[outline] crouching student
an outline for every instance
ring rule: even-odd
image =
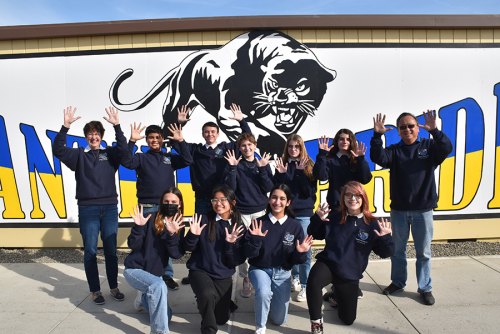
[[[368,263],[369,255],[372,250],[378,255],[384,258],[391,256],[394,250],[394,246],[391,235],[391,224],[384,219],[377,220],[369,210],[368,198],[362,185],[355,181],[349,181],[344,187],[341,192],[340,212],[334,211],[330,213],[329,204],[323,203],[311,218],[308,233],[318,240],[325,239],[325,249],[316,256],[317,260],[310,272],[307,285],[307,300],[311,323],[311,333],[318,334],[323,334],[322,308],[322,288],[332,282],[334,289],[333,298],[337,304],[339,317],[346,325],[351,325],[356,318],[359,282]]]
[[[272,323],[279,326],[286,322],[291,291],[291,269],[293,265],[305,262],[313,241],[311,236],[305,237],[301,224],[293,218],[293,214],[290,208],[292,194],[290,188],[284,184],[274,186],[271,191],[265,216],[253,221],[245,237],[245,252],[249,259],[249,274],[250,280],[255,290],[255,300],[254,305],[256,328],[256,333],[260,334],[265,333],[268,317]]]
[[[232,277],[235,272],[235,267],[246,260],[241,244],[241,237],[245,231],[245,227],[242,222],[240,214],[236,208],[236,199],[234,191],[226,185],[215,187],[212,193],[211,204],[212,208],[207,215],[194,215],[189,230],[183,242],[183,251],[192,251],[191,256],[187,263],[190,283],[196,299],[199,312],[202,318],[201,325],[201,334],[217,333],[218,325],[223,325],[229,320],[230,314],[232,286]]]
[[[179,258],[183,255],[180,251],[180,235],[184,234],[178,231],[183,228],[182,217],[182,210],[183,204],[181,192],[177,188],[171,187],[162,195],[159,211],[144,217],[142,205],[135,208],[133,215],[134,225],[128,238],[128,246],[132,251],[125,259],[124,277],[130,285],[139,291],[133,306],[138,310],[146,309],[149,313],[151,333],[169,333],[169,328],[168,324],[171,318],[171,311],[168,305],[167,294],[168,290],[162,278],[166,264],[170,258]]]

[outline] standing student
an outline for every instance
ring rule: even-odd
[[[322,303],[322,288],[331,283],[334,287],[334,300],[338,308],[339,318],[347,325],[352,324],[356,318],[359,286],[359,281],[368,264],[369,256],[372,250],[381,257],[388,257],[393,253],[394,247],[392,240],[390,223],[383,219],[377,221],[369,210],[368,198],[362,185],[355,181],[350,181],[343,188],[341,195],[341,210],[331,212],[327,203],[322,204],[312,217],[308,232],[316,239],[325,240],[325,249],[316,256],[317,260],[310,272],[307,288],[307,300],[311,323],[311,334],[323,334]]]
[[[182,195],[178,188],[171,187],[161,195],[159,209],[145,217],[142,205],[138,205],[134,210],[132,217],[134,221],[134,225],[128,238],[128,246],[132,250],[125,260],[124,276],[128,283],[139,292],[133,304],[137,310],[146,309],[150,317],[151,333],[169,333],[169,323],[171,316],[171,311],[168,305],[168,291],[162,279],[164,269],[170,258],[178,258],[182,256],[179,246],[179,231],[183,226],[182,220],[183,204]]]
[[[247,229],[252,220],[264,215],[268,200],[267,194],[273,187],[273,178],[271,169],[269,165],[270,154],[264,154],[260,160],[255,158],[256,141],[253,135],[249,133],[245,133],[240,135],[236,143],[240,153],[239,159],[232,150],[228,150],[226,154],[226,159],[228,162],[224,177],[224,183],[228,185],[235,191],[236,197],[236,207],[241,214],[241,219]],[[244,262],[239,267],[239,274],[243,279],[243,286],[240,292],[241,296],[248,299],[252,293],[252,289],[250,281],[248,277],[248,263]]]
[[[141,154],[133,154],[133,152],[136,142],[144,138],[141,133],[144,129],[140,124],[134,123],[131,127],[131,133],[128,145],[129,150],[122,164],[127,168],[135,170],[137,175],[137,183],[136,181],[138,204],[144,208],[144,214],[147,215],[158,211],[162,194],[165,190],[175,186],[175,180],[174,171],[189,166],[192,162],[192,158],[187,145],[183,139],[182,131],[181,127],[176,124],[172,124],[168,128],[172,134],[168,138],[177,143],[178,150],[179,155],[164,151],[164,139],[161,128],[156,125],[151,125],[146,128],[145,135],[148,148],[148,152]],[[176,291],[179,287],[177,282],[173,278],[173,270],[172,261],[169,260],[164,273],[163,278],[168,288]]]
[[[316,200],[317,180],[313,173],[313,169],[314,163],[307,153],[304,141],[301,136],[293,133],[287,140],[282,157],[277,159],[276,164],[276,170],[274,176],[274,184],[285,184],[289,186],[293,196],[291,206],[297,220],[301,223],[304,233],[307,234],[307,228],[310,222],[310,218],[313,214],[314,206]],[[292,289],[297,292],[296,301],[302,302],[306,300],[306,292],[307,280],[311,265],[311,249],[307,254],[307,258],[304,263],[292,266]]]
[[[199,214],[206,214],[211,211],[212,207],[210,202],[212,191],[215,186],[223,183],[222,176],[226,167],[225,153],[229,150],[234,150],[237,148],[235,143],[231,142],[217,142],[219,135],[219,126],[213,122],[207,122],[202,127],[202,135],[205,141],[205,144],[187,144],[193,160],[190,170],[191,183],[195,194],[195,212]],[[237,120],[241,127],[243,133],[251,133],[250,129],[239,106],[233,103],[230,107],[233,114],[232,119]],[[178,109],[178,120],[180,124],[185,124],[191,111],[187,106],[183,106]],[[177,151],[177,146],[174,142],[174,147]]]
[[[223,325],[229,320],[231,305],[232,277],[235,272],[235,267],[245,261],[241,237],[245,231],[245,227],[241,220],[240,214],[236,207],[236,197],[233,190],[227,186],[222,185],[214,188],[211,198],[212,210],[206,215],[195,215],[183,243],[183,251],[191,251],[191,256],[186,265],[189,270],[189,278],[196,300],[199,312],[202,318],[201,325],[201,333],[206,334],[218,332],[218,325]]]
[[[341,202],[340,193],[343,186],[350,181],[357,181],[363,184],[367,184],[373,178],[367,162],[364,157],[366,152],[366,146],[361,142],[358,143],[354,134],[350,129],[340,129],[336,134],[333,140],[333,145],[329,147],[329,139],[325,136],[318,139],[319,146],[319,150],[314,167],[314,173],[320,181],[329,181],[329,186],[327,196],[327,202],[332,210],[336,210],[340,208]]]
[[[255,289],[255,298],[254,305],[256,328],[256,334],[265,334],[268,316],[273,324],[279,326],[286,322],[291,291],[291,269],[293,265],[303,263],[306,259],[306,254],[310,249],[313,239],[309,236],[305,237],[300,223],[293,218],[293,213],[290,208],[292,195],[289,187],[283,184],[274,187],[271,192],[265,216],[251,222],[251,226],[246,235],[245,251],[250,263],[249,274],[251,282]]]
[[[78,204],[79,226],[84,246],[84,268],[93,302],[99,305],[106,303],[101,291],[96,255],[98,243],[98,237],[100,232],[104,250],[106,273],[111,295],[115,299],[121,302],[125,298],[118,288],[118,259],[116,254],[118,222],[117,196],[115,180],[115,174],[119,166],[121,158],[126,150],[126,140],[120,127],[118,113],[113,107],[106,108],[107,115],[103,118],[114,126],[117,147],[108,146],[104,148],[101,144],[104,133],[104,128],[100,121],[92,121],[86,124],[83,130],[88,146],[84,148],[68,148],[66,137],[72,123],[78,120],[80,116],[75,116],[76,108],[70,106],[64,109],[64,123],[54,140],[53,149],[53,154],[75,173],[76,185],[76,197]]]
[[[319,146],[319,150],[314,167],[314,173],[320,181],[329,181],[327,196],[327,202],[332,210],[339,210],[342,201],[340,194],[342,188],[348,181],[357,181],[363,184],[367,184],[373,178],[367,162],[364,157],[366,152],[366,147],[362,142],[358,142],[353,132],[348,129],[340,129],[336,134],[333,140],[333,145],[329,147],[329,138],[324,136],[318,139]],[[331,292],[325,294],[324,299],[327,300],[332,296]],[[363,297],[363,292],[359,288],[358,295],[359,299]],[[334,304],[334,299],[330,301]]]
[[[424,304],[432,305],[436,302],[432,292],[431,267],[431,243],[433,236],[433,210],[437,205],[437,197],[434,171],[446,158],[452,152],[452,145],[449,139],[444,133],[437,129],[435,109],[423,113],[425,121],[424,125],[419,125],[415,116],[409,113],[403,113],[398,117],[396,122],[401,141],[385,148],[382,145],[382,135],[390,129],[385,127],[385,115],[377,114],[374,118],[374,134],[371,142],[370,157],[373,162],[385,168],[389,168],[390,173],[391,218],[395,248],[395,252],[391,259],[391,284],[384,289],[383,293],[389,295],[403,290],[406,284],[407,274],[406,248],[411,228],[416,254],[416,270],[418,289]],[[418,137],[420,126],[432,135],[433,139],[424,139]]]

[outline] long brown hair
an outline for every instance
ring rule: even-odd
[[[329,155],[329,156],[333,156],[337,154],[339,152],[338,143],[340,139],[341,134],[346,134],[349,136],[350,144],[349,150],[356,152],[357,148],[357,140],[355,135],[351,130],[343,128],[338,131],[335,136],[333,140],[333,143],[334,147],[330,150]],[[349,154],[350,156],[350,162],[352,166],[357,163],[357,161],[355,157],[351,154]]]
[[[163,199],[166,195],[170,193],[176,195],[179,199],[179,213],[184,214],[184,208],[183,197],[181,191],[176,187],[170,187],[163,193],[160,199],[160,204],[163,203]],[[155,232],[158,236],[160,234],[164,231],[165,227],[163,221],[165,217],[158,211],[154,223],[154,228]]]
[[[371,221],[376,220],[376,218],[369,209],[369,203],[367,195],[365,190],[361,183],[354,181],[348,181],[343,187],[340,196],[341,219],[340,224],[345,224],[348,213],[344,198],[347,191],[352,192],[354,195],[358,195],[362,197],[361,213],[363,213],[364,222],[368,225]]]
[[[282,154],[283,163],[287,163],[290,157],[288,151],[288,146],[292,140],[293,141],[297,142],[300,147],[300,151],[299,158],[301,160],[307,157],[308,162],[304,170],[305,175],[312,181],[314,181],[313,170],[314,163],[308,154],[305,145],[304,141],[300,135],[296,134],[291,134],[288,138],[284,148],[283,155]]]

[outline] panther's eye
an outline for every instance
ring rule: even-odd
[[[295,91],[296,94],[300,96],[304,96],[308,94],[310,92],[310,88],[309,85],[307,85],[306,81],[308,80],[304,78],[300,80],[299,81],[297,85],[297,86],[294,91]]]
[[[276,81],[270,81],[269,84],[271,89],[276,90],[278,87],[278,85]]]

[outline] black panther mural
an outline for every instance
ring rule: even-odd
[[[237,122],[228,118],[232,115],[229,108],[232,103],[239,104],[257,140],[260,151],[281,154],[288,135],[299,131],[307,117],[314,116],[326,92],[328,83],[334,80],[336,72],[323,66],[309,48],[281,32],[273,31],[254,31],[239,36],[218,49],[197,51],[190,54],[176,67],[170,71],[143,97],[132,103],[123,102],[119,97],[119,86],[134,73],[132,69],[125,70],[116,78],[110,89],[110,99],[114,106],[123,111],[131,111],[143,108],[166,88],[167,95],[163,108],[163,129],[167,132],[167,125],[177,121],[177,108],[182,105],[187,105],[192,109],[201,107],[216,118],[221,129],[231,140],[235,140],[241,132]],[[199,118],[199,110],[191,115]]]

